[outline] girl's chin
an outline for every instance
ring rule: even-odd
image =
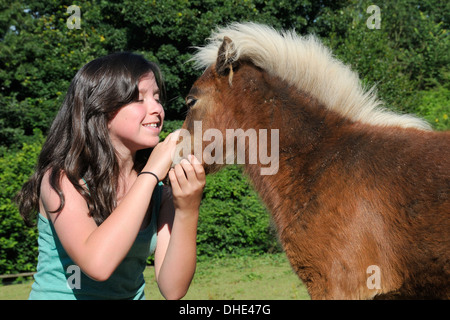
[[[160,141],[160,137],[158,136],[154,136],[156,137],[151,138],[147,141],[146,142],[146,148],[154,148]]]

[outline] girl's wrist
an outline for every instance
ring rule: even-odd
[[[179,219],[186,220],[193,220],[197,221],[199,216],[199,210],[193,209],[186,209],[176,208],[175,211],[175,217],[178,217]]]
[[[138,177],[144,175],[153,176],[156,180],[156,184],[159,184],[160,180],[156,173],[152,172],[153,171],[144,170],[139,173],[138,172]]]

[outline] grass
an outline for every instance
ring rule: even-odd
[[[301,300],[310,299],[304,285],[292,271],[284,254],[268,254],[260,256],[249,256],[233,258],[210,259],[198,262],[197,270],[189,290],[184,299],[191,300]],[[16,300],[27,299],[32,285],[32,281],[26,283],[11,285],[0,286],[0,300]],[[146,298],[150,300],[159,300],[164,299],[160,293],[155,280],[153,267],[148,267],[144,273],[146,284]]]

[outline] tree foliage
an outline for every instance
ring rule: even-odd
[[[11,199],[32,171],[44,137],[63,99],[69,83],[79,68],[92,59],[115,51],[135,51],[160,64],[167,85],[166,119],[181,120],[185,115],[184,97],[199,74],[188,61],[196,46],[202,46],[214,27],[236,21],[252,21],[266,23],[278,29],[294,29],[301,34],[314,33],[333,49],[334,54],[358,72],[366,87],[376,86],[387,107],[403,112],[416,113],[426,118],[436,129],[445,130],[449,128],[449,26],[450,5],[449,1],[429,0],[405,0],[380,2],[380,29],[369,29],[366,22],[372,13],[366,11],[372,3],[366,0],[283,0],[279,1],[259,0],[100,0],[94,1],[62,0],[0,0],[0,178],[2,189],[0,193],[0,273],[30,270],[35,262],[35,229],[24,229]],[[263,252],[275,247],[268,216],[254,193],[238,169],[234,167],[209,178],[202,205],[199,229],[199,253],[207,255],[222,255],[234,252]],[[68,22],[75,14],[67,9],[72,5],[78,6],[81,14],[80,28],[69,28]],[[169,123],[168,129],[173,129],[182,122]]]

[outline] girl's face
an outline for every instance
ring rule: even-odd
[[[154,75],[150,72],[142,77],[138,84],[139,94],[139,100],[122,107],[108,124],[109,134],[112,142],[117,151],[122,154],[124,152],[133,154],[140,149],[144,149],[156,146],[159,141],[159,136],[162,127],[165,114],[162,106],[159,100],[159,90]]]

